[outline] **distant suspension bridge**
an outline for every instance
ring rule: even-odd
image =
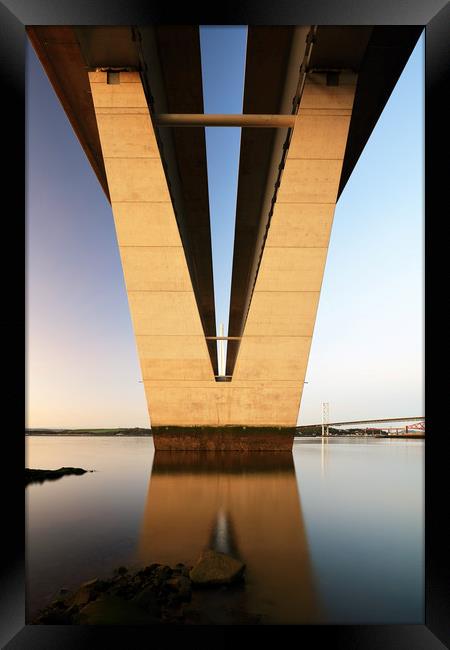
[[[373,419],[352,421],[330,422],[328,417],[329,411],[329,407],[328,403],[322,403],[322,420],[321,424],[307,425],[300,427],[303,431],[309,428],[321,427],[323,436],[329,436],[329,427],[335,427],[350,426],[351,428],[362,429],[357,425],[377,424],[382,425],[375,427],[364,427],[365,432],[372,435],[376,433],[391,435],[406,435],[410,434],[425,435],[425,416]],[[394,422],[405,423],[404,426],[389,426],[389,424]]]

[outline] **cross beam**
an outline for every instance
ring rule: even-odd
[[[155,124],[159,126],[172,127],[245,127],[268,128],[286,128],[293,127],[295,122],[296,116],[290,114],[286,115],[270,114],[181,114],[169,113],[161,113],[154,115]]]
[[[208,340],[241,340],[242,338],[243,337],[229,336],[206,336],[205,339]]]

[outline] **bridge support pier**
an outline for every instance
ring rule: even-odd
[[[221,451],[291,451],[295,433],[295,427],[248,427],[244,426],[202,427],[159,426],[152,428],[155,450],[180,451],[186,450]]]

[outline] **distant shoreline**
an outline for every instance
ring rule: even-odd
[[[129,429],[31,429],[25,430],[25,436],[90,436],[94,437],[99,436],[130,436],[134,437],[139,436],[148,437],[152,436],[150,429],[138,428],[133,428]]]
[[[72,437],[76,436],[103,437],[152,437],[151,429],[138,428],[116,429],[33,429],[25,430],[25,436],[47,436]],[[425,435],[421,433],[395,434],[388,435],[381,430],[373,430],[369,433],[362,429],[337,429],[329,427],[329,437],[364,437],[390,439],[398,438],[405,439],[409,438],[418,439],[424,439]],[[303,427],[297,427],[294,438],[314,437],[321,438],[321,427],[307,425]]]

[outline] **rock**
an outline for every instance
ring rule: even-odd
[[[133,598],[136,594],[139,588],[129,583],[124,583],[116,586],[111,590],[111,594],[116,595],[127,600]]]
[[[82,468],[63,467],[56,470],[46,470],[25,468],[25,486],[37,482],[41,483],[47,480],[56,480],[68,475],[82,475],[93,470],[86,470]]]
[[[51,602],[50,607],[50,608],[55,609],[65,609],[66,607],[64,600],[58,598]]]
[[[95,587],[99,581],[99,579],[97,578],[93,578],[81,584],[80,588],[87,588],[89,589]]]
[[[190,571],[189,576],[193,584],[198,585],[212,585],[229,584],[242,578],[245,568],[245,564],[238,560],[226,554],[209,549],[203,552],[200,556],[196,564]]]
[[[191,583],[189,579],[183,575],[179,575],[171,578],[165,582],[165,586],[171,591],[175,592],[178,597],[174,600],[189,601],[191,598]]]
[[[192,585],[225,585],[221,588],[229,594],[230,590],[227,585],[238,580],[243,574],[245,566],[242,562],[225,554],[210,550],[203,552],[194,568],[179,563],[173,570],[169,565],[153,564],[138,571],[130,573],[125,566],[115,570],[115,576],[108,579],[94,578],[83,583],[75,592],[69,593],[65,590],[61,590],[61,594],[37,616],[33,623],[42,624],[88,624],[101,625],[126,624],[131,625],[161,623],[166,624],[192,624],[201,620],[203,624],[209,624],[214,622],[210,615],[211,594],[203,593],[203,602],[195,602],[200,596],[199,591],[194,599],[195,609],[188,609],[188,618],[184,620],[184,615],[187,605],[192,599]],[[223,605],[221,601],[218,606],[221,612],[218,621],[222,620]],[[209,613],[201,613],[205,608]],[[190,572],[190,578],[185,574]],[[241,589],[239,583],[236,588]]]
[[[71,605],[75,605],[79,607],[82,607],[88,603],[92,599],[92,593],[90,587],[83,587],[83,586],[78,589],[73,597],[70,602]]]
[[[115,568],[115,573],[118,575],[122,576],[128,573],[128,571],[127,567],[123,566],[121,566],[116,569]]]
[[[154,563],[149,566],[145,567],[139,571],[138,571],[136,575],[142,579],[146,579],[153,575],[156,569],[161,565]]]
[[[138,593],[132,600],[136,605],[145,609],[146,610],[156,614],[159,609],[157,598],[154,587],[150,585]]]
[[[105,591],[109,586],[108,582],[97,578],[93,578],[81,584],[75,593],[69,601],[71,606],[72,604],[81,608],[89,602],[96,599],[101,591]]]
[[[66,610],[66,613],[70,620],[73,616],[77,615],[80,609],[77,605],[73,604]]]
[[[181,563],[177,563],[175,567],[174,572],[176,572],[186,577],[189,577],[189,573],[190,569],[189,567]]]
[[[94,586],[95,591],[99,592],[103,592],[107,591],[112,585],[114,583],[110,580],[97,580],[96,584]]]
[[[169,566],[165,565],[160,565],[155,569],[154,574],[154,580],[156,584],[161,584],[171,577],[172,575],[172,570]]]

